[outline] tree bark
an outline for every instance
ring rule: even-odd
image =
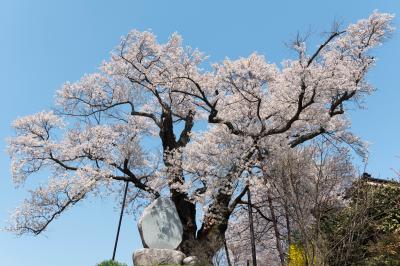
[[[197,234],[197,240],[199,244],[202,249],[203,256],[208,263],[212,264],[212,259],[218,250],[224,246],[225,235],[228,225],[228,223],[231,212],[229,208],[229,204],[231,197],[231,193],[225,193],[220,190],[215,197],[214,201],[209,208],[209,210],[205,216],[204,216],[202,225],[200,229]]]
[[[222,219],[212,222],[208,221],[204,221],[197,235],[197,239],[196,244],[199,246],[193,250],[196,254],[195,255],[200,257],[201,260],[208,265],[212,265],[212,260],[217,251],[221,249],[224,245],[224,235],[228,225],[228,219]]]
[[[179,249],[187,255],[191,255],[193,253],[192,248],[193,244],[196,240],[196,233],[197,229],[196,220],[196,205],[190,201],[186,192],[182,192],[177,188],[170,188],[172,202],[173,201],[175,204],[183,229],[182,241],[179,247]],[[194,113],[189,112],[184,130],[181,134],[179,141],[177,143],[174,129],[172,115],[170,110],[163,110],[161,117],[161,125],[159,135],[162,142],[164,157],[164,164],[169,168],[175,165],[169,161],[169,157],[177,148],[185,146],[188,143],[189,139],[188,135],[193,125],[193,119]],[[170,185],[175,184],[184,184],[184,177],[182,172],[176,172],[177,170],[169,172],[168,181]]]
[[[196,233],[197,229],[196,220],[196,211],[195,204],[189,201],[186,194],[180,193],[173,193],[172,200],[175,204],[180,219],[183,227],[182,241],[179,247],[179,249],[188,256],[193,254],[193,246],[196,241]]]
[[[182,241],[178,249],[187,255],[196,255],[206,263],[211,265],[213,258],[216,253],[224,244],[224,237],[230,215],[229,203],[232,196],[230,184],[227,190],[230,192],[226,193],[221,191],[215,196],[214,203],[210,206],[209,211],[205,216],[200,230],[197,233],[196,216],[196,208],[195,203],[190,202],[188,194],[171,185],[184,185],[184,178],[183,173],[175,169],[168,173],[168,178],[170,186],[171,198],[175,204],[180,219],[182,223],[183,229]],[[161,118],[161,125],[159,135],[162,142],[164,154],[164,163],[167,168],[172,167],[176,167],[173,162],[168,161],[169,156],[173,154],[174,150],[186,146],[189,140],[189,134],[193,124],[193,119],[194,113],[190,111],[187,116],[185,125],[178,142],[174,133],[172,115],[170,110],[163,110]]]

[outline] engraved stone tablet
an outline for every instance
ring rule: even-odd
[[[174,202],[169,198],[159,198],[144,209],[143,213],[138,223],[138,227],[144,248],[169,249],[176,249],[182,241],[182,235],[183,231],[182,224],[180,220]]]

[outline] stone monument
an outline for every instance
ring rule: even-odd
[[[172,249],[177,249],[182,240],[183,227],[174,203],[170,198],[158,198],[145,209],[138,223],[138,227],[141,237],[144,248]]]
[[[175,250],[182,241],[183,227],[174,203],[170,198],[158,198],[147,207],[145,208],[141,217],[138,222],[138,228],[144,248],[135,251],[133,255],[133,261],[135,266],[148,266],[163,264],[174,264],[183,265],[186,255],[180,251]],[[188,265],[194,264],[190,259],[185,261],[189,261]]]

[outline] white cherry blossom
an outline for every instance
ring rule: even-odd
[[[162,195],[169,195],[175,203],[184,228],[182,250],[189,254],[195,253],[192,242],[204,247],[204,253],[208,261],[220,247],[230,219],[237,208],[248,186],[254,191],[268,190],[269,183],[255,182],[255,170],[267,162],[272,165],[279,159],[279,154],[288,149],[296,152],[309,146],[310,140],[323,138],[340,148],[347,144],[361,154],[366,151],[363,142],[349,131],[350,123],[346,114],[352,103],[358,103],[375,89],[364,78],[375,61],[370,50],[385,41],[393,30],[391,23],[394,15],[375,12],[368,18],[361,20],[345,29],[331,32],[316,50],[309,52],[305,43],[299,40],[293,44],[298,58],[287,59],[280,64],[269,63],[263,55],[254,53],[247,57],[210,64],[204,69],[205,64],[209,63],[207,57],[198,50],[183,46],[181,37],[174,32],[166,43],[160,44],[152,32],[131,31],[112,52],[109,60],[103,62],[98,72],[86,75],[76,82],[67,82],[57,91],[55,111],[43,112],[18,119],[14,122],[15,136],[9,139],[9,152],[12,162],[12,173],[15,184],[22,185],[31,174],[44,170],[52,173],[47,185],[41,184],[14,214],[10,228],[18,234],[30,232],[37,234],[45,230],[49,223],[87,195],[107,195],[120,193],[121,181],[131,182],[128,200],[131,209]],[[196,204],[204,209],[200,229],[196,224]]]

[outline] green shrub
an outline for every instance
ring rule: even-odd
[[[124,263],[120,263],[116,261],[111,260],[108,260],[104,261],[96,265],[97,266],[126,266],[128,265]]]
[[[368,180],[361,180],[353,184],[352,188],[348,191],[349,203],[344,207],[330,210],[324,214],[320,227],[324,234],[326,254],[325,259],[328,265],[335,266],[366,265],[373,266],[389,266],[400,265],[400,184],[388,181],[384,183],[374,183]]]

